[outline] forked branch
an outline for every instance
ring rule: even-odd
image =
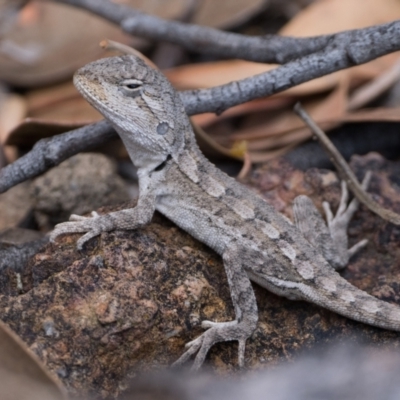
[[[289,60],[293,60],[271,71],[241,80],[208,89],[193,90],[180,92],[188,115],[210,112],[220,113],[229,108],[257,98],[269,96],[308,81],[334,72],[346,68],[365,63],[383,55],[400,50],[400,21],[358,30],[348,31],[333,35],[306,39],[298,39],[277,37],[263,38],[252,38],[188,24],[160,20],[119,4],[106,0],[52,0],[82,8],[101,16],[117,24],[139,30],[138,26],[146,25],[144,36],[148,37],[153,22],[157,21],[162,29],[154,27],[154,39],[167,40],[184,45],[205,49],[210,52],[215,51],[221,55],[246,58],[239,48],[243,47],[247,53],[265,54],[263,61],[285,62]],[[41,141],[26,155],[0,171],[0,193],[23,181],[36,176],[77,153],[97,146],[114,137],[115,133],[109,124],[104,121]],[[265,48],[253,46],[246,40],[264,41]],[[202,40],[200,32],[208,38],[204,43],[209,45],[198,46],[198,40]],[[268,58],[272,53],[273,61]],[[228,53],[218,46],[223,46]],[[180,33],[175,37],[175,31]],[[200,36],[194,35],[196,31]]]

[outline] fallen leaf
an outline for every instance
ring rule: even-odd
[[[267,115],[264,121],[261,114],[259,115],[255,125],[251,125],[247,128],[238,129],[231,136],[232,140],[249,140],[272,137],[280,135],[284,133],[303,126],[302,121],[293,112],[291,108],[283,110],[275,116]],[[317,122],[325,120],[328,115],[331,120],[340,118],[345,114],[347,107],[347,92],[348,84],[347,77],[344,75],[342,83],[329,93],[303,101],[303,106],[306,110],[313,118]],[[253,147],[249,141],[249,149]]]
[[[0,78],[9,83],[20,86],[37,86],[60,80],[72,75],[73,71],[88,62],[101,56],[103,52],[98,45],[99,37],[108,36],[120,41],[128,41],[128,36],[122,34],[118,28],[100,18],[68,6],[49,2],[42,2],[32,1],[25,8],[20,19],[0,41]],[[29,10],[29,18],[25,17]]]
[[[391,21],[400,18],[400,3],[396,0],[385,0],[378,2],[374,0],[321,0],[306,8],[281,29],[280,34],[291,36],[310,36],[336,32],[348,29],[355,29]],[[220,85],[269,71],[277,67],[278,65],[264,64],[240,60],[228,60],[208,63],[185,65],[164,72],[177,89],[185,89],[207,88]],[[350,83],[348,87],[352,88],[372,79],[391,67],[398,57],[395,52],[366,64],[334,73],[297,86],[275,96],[306,96],[331,90],[341,82],[344,75],[348,75]]]
[[[348,108],[349,96],[354,89],[375,79],[391,68],[398,60],[398,53],[393,53],[363,65],[336,72],[300,85],[265,99],[259,99],[231,109],[219,116],[210,113],[193,117],[194,121],[204,127],[233,116],[248,114],[241,122],[241,126],[229,135],[230,143],[240,140],[246,140],[249,154],[252,162],[264,161],[270,158],[272,154],[279,154],[291,147],[310,137],[310,132],[294,114],[290,107],[295,101],[300,100],[316,122],[327,127],[332,127],[344,118],[349,118]],[[301,12],[280,30],[280,34],[292,36],[311,36],[338,32],[348,29],[356,29],[387,22],[400,18],[400,3],[396,0],[385,0],[378,2],[374,0],[321,0],[312,4]],[[238,60],[226,60],[217,62],[182,66],[165,72],[168,77],[177,88],[184,89],[205,88],[220,85],[272,70],[278,66]]]
[[[25,118],[27,110],[26,101],[22,96],[15,94],[5,94],[0,106],[0,144],[4,144],[6,141],[10,131],[12,131],[15,127],[19,125],[21,121]]]
[[[222,29],[237,25],[244,22],[254,15],[260,12],[270,2],[267,0],[233,0],[225,1],[201,0],[194,16],[191,21],[193,23]]]
[[[282,155],[306,140],[311,138],[312,134],[309,128],[303,125],[281,133],[282,134],[266,138],[261,138],[247,141],[249,150],[249,154],[252,162],[264,162],[276,157],[277,155]],[[344,123],[371,122],[400,122],[400,107],[394,108],[387,108],[365,109],[354,112],[349,112],[335,118],[331,118],[328,116],[324,119],[318,121],[318,126],[326,132]]]
[[[76,89],[72,82],[68,82],[63,84],[57,85],[42,89],[38,89],[30,92],[26,95],[27,109],[27,117],[58,122],[68,124],[82,124],[95,122],[103,119],[102,115],[87,102]]]
[[[400,5],[399,0],[320,0],[311,4],[290,21],[281,29],[280,34],[287,36],[292,36],[304,37],[318,35],[329,34],[351,29],[358,29],[395,20],[400,17]]]
[[[66,399],[60,384],[50,374],[35,355],[30,351],[25,343],[2,322],[0,322],[0,380],[1,394],[0,396],[2,400],[47,400]]]
[[[49,137],[82,127],[84,124],[80,124],[64,123],[57,120],[53,121],[29,118],[22,121],[19,125],[9,132],[9,134],[5,144],[9,146],[17,146],[21,148],[31,148],[38,140]]]

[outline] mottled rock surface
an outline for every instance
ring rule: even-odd
[[[234,315],[229,292],[221,260],[216,254],[190,237],[161,216],[156,215],[151,225],[136,231],[106,233],[90,241],[81,253],[74,247],[79,235],[68,235],[49,245],[32,259],[21,277],[23,290],[21,294],[12,278],[0,284],[2,317],[61,379],[72,393],[90,393],[103,396],[114,396],[122,391],[128,378],[140,371],[153,370],[170,364],[183,352],[185,343],[203,333],[199,323],[204,319],[219,321],[231,320]],[[294,359],[305,350],[339,340],[356,341],[400,348],[400,334],[371,327],[350,320],[308,303],[291,301],[274,295],[254,284],[259,310],[259,322],[256,331],[248,341],[246,352],[246,368],[254,370],[277,365],[281,361]],[[388,223],[361,207],[350,226],[350,246],[364,237],[369,239],[368,247],[355,256],[342,274],[352,284],[384,300],[400,304],[400,228]],[[291,201],[299,194],[309,194],[321,210],[322,200],[328,200],[336,210],[340,196],[340,182],[332,171],[322,170],[297,171],[280,159],[255,169],[246,185],[253,187],[280,211],[291,217]],[[353,157],[353,167],[360,179],[367,168],[373,172],[369,191],[377,201],[400,213],[400,188],[397,183],[400,170],[400,164],[387,162],[374,153],[364,157]],[[208,357],[207,364],[224,376],[237,370],[237,342],[215,344]]]
[[[70,214],[84,214],[105,205],[114,205],[129,200],[128,192],[122,179],[116,174],[116,165],[110,158],[98,153],[84,153],[73,156],[34,180],[31,189],[35,217],[40,229],[49,230],[57,223],[68,220]]]

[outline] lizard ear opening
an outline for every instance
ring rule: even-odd
[[[172,158],[172,157],[169,153],[167,157],[161,164],[160,164],[153,170],[157,172],[158,172],[162,170]]]

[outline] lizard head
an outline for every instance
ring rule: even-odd
[[[148,166],[163,162],[169,155],[174,154],[181,148],[184,141],[184,133],[190,125],[179,95],[174,89],[163,74],[147,65],[139,57],[131,55],[125,55],[119,57],[105,58],[88,64],[77,71],[74,76],[74,84],[87,101],[103,115],[110,122],[120,135],[126,146],[133,160],[137,164],[137,158],[147,159]]]

